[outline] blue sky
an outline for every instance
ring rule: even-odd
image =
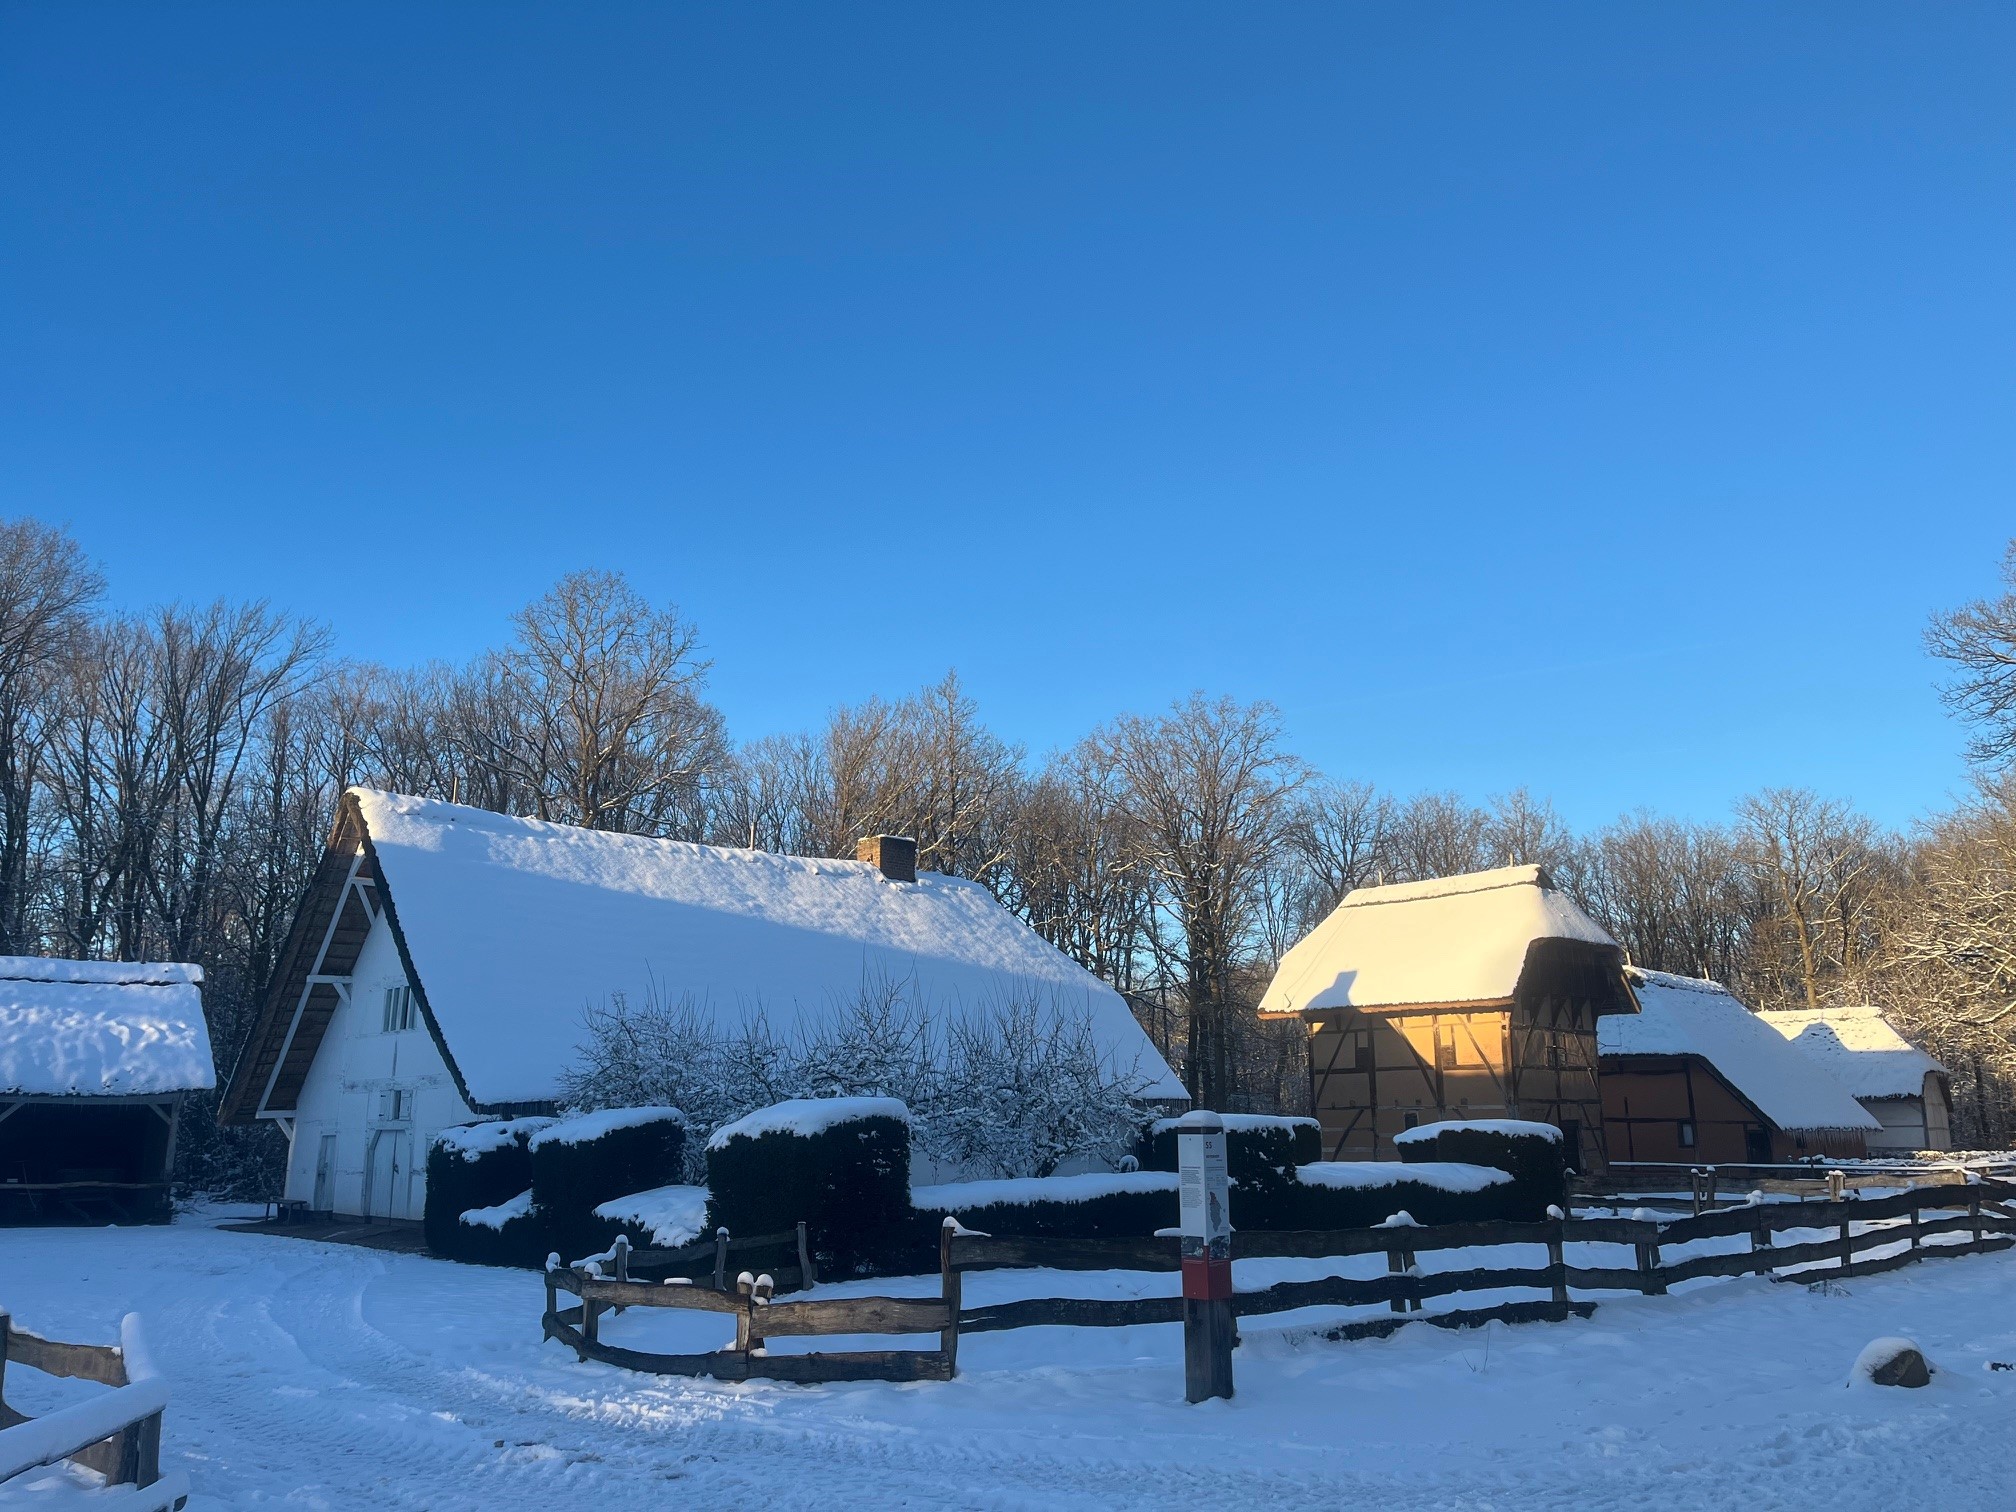
[[[1822,3],[1647,6],[0,6],[0,511],[68,523],[105,567],[115,603],[255,594],[332,624],[346,653],[400,662],[468,655],[564,569],[614,566],[698,620],[737,735],[809,725],[835,702],[908,691],[956,665],[1001,733],[1039,750],[1197,687],[1275,701],[1311,761],[1400,790],[1534,788],[1584,824],[1642,805],[1707,817],[1759,784],[1809,783],[1900,824],[1943,800],[1963,774],[1918,638],[1930,611],[1992,589],[2015,477],[2016,9]]]

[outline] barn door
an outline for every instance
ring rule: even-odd
[[[319,1213],[334,1212],[334,1195],[333,1186],[337,1135],[324,1133],[320,1139],[316,1169],[312,1210]]]
[[[367,1157],[364,1214],[368,1217],[400,1217],[401,1182],[404,1172],[402,1132],[388,1129],[376,1131],[371,1135]]]

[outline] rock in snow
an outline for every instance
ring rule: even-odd
[[[1851,1371],[1850,1385],[1867,1384],[1913,1388],[1929,1385],[1934,1368],[1914,1341],[1906,1337],[1891,1336],[1875,1339],[1860,1352]]]

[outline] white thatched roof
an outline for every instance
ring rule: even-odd
[[[1908,1043],[1874,1005],[1860,1005],[1809,1010],[1780,1010],[1760,1012],[1759,1017],[1844,1085],[1856,1098],[1871,1099],[1922,1095],[1927,1073],[1944,1073],[1945,1068],[1930,1055]]]
[[[1794,1050],[1781,1035],[1719,983],[1632,968],[1626,972],[1642,1009],[1637,1016],[1607,1016],[1597,1023],[1600,1056],[1695,1056],[1707,1062],[1721,1077],[1782,1131],[1876,1130],[1881,1126],[1843,1086],[1810,1058]]]
[[[34,957],[0,957],[0,1093],[33,1096],[152,1096],[206,1089],[214,1085],[214,1066],[200,995],[201,967],[179,963],[94,962]]]
[[[879,983],[897,983],[940,1018],[987,1014],[1016,1000],[1089,1019],[1111,1073],[1141,1078],[1147,1098],[1182,1098],[1183,1089],[1116,991],[1053,948],[977,883],[926,872],[907,884],[889,880],[872,864],[701,845],[523,819],[434,800],[353,788],[389,898],[390,913],[432,1019],[475,1101],[488,1105],[548,1100],[585,1036],[583,1012],[620,994],[639,1004],[650,992],[703,1005],[729,1028],[759,1013],[780,1036],[833,1011]]]
[[[1541,868],[1529,864],[1431,881],[1356,889],[1319,925],[1285,955],[1260,1005],[1262,1014],[1288,1014],[1340,1008],[1393,1008],[1434,1005],[1500,1005],[1512,1001],[1531,946],[1539,940],[1561,939],[1615,947],[1615,941],[1549,880]]]

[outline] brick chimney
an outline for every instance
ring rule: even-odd
[[[913,884],[916,880],[916,842],[913,838],[890,835],[878,835],[861,838],[857,844],[857,860],[875,865],[888,880]]]

